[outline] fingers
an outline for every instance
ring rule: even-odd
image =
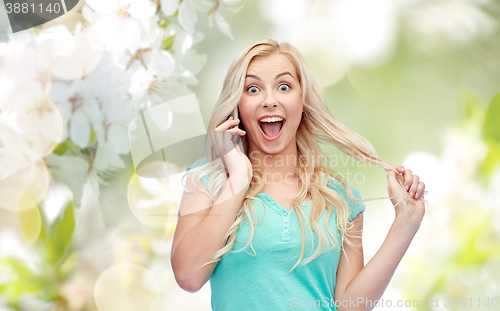
[[[240,135],[241,136],[247,135],[245,131],[238,128],[237,125],[241,121],[238,119],[234,121],[232,116],[229,119],[220,125],[213,131],[209,134],[212,141],[212,144],[216,151],[216,156],[221,157],[222,163],[226,168],[226,160],[225,158],[227,154],[234,150],[241,152],[242,148]],[[230,128],[231,126],[235,126],[234,128]]]
[[[389,184],[393,183],[391,184],[397,184],[396,173],[394,171],[390,170],[389,169],[387,176],[389,183]]]
[[[424,191],[425,187],[425,184],[418,179],[420,179],[418,175],[413,175],[412,171],[408,169],[404,169],[404,167],[402,166],[398,166],[394,168],[400,172],[401,172],[405,179],[404,186],[409,193],[409,196],[414,198],[417,199],[421,196]]]
[[[225,131],[229,129],[234,126],[238,125],[240,121],[239,119],[234,120],[232,116],[229,119],[214,129],[217,131]]]
[[[401,172],[405,180],[404,185],[405,189],[408,191],[412,185],[413,181],[413,175],[411,170],[407,169],[404,169],[401,165],[401,170],[397,170]]]
[[[417,189],[417,190],[414,197],[417,199],[421,196],[424,191],[425,187],[425,184],[423,182],[419,182]]]
[[[238,128],[234,128],[226,130],[226,132],[231,132],[239,135],[242,136],[246,134],[246,131],[242,130]]]
[[[418,185],[419,183],[419,176],[417,175],[413,175],[412,178],[412,184],[409,189],[409,193],[410,197],[414,197],[415,193],[416,195]]]

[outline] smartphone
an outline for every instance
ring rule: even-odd
[[[235,134],[233,138],[236,140],[234,142],[239,145],[240,149],[241,150],[243,151],[244,149],[242,144],[242,140],[240,136]],[[233,112],[233,118],[235,121],[238,117],[238,106],[236,106]],[[234,127],[232,128],[239,128],[244,130],[244,128],[240,120],[240,123]],[[241,124],[241,128],[240,126]]]
[[[233,120],[236,120],[238,117],[238,106],[236,106],[233,112]],[[237,125],[232,128],[234,128],[238,127],[238,125]]]

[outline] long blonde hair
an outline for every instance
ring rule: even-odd
[[[337,240],[335,235],[331,233],[327,225],[330,214],[335,210],[337,217],[337,228],[340,232],[341,242],[354,247],[350,240],[349,223],[350,210],[347,202],[337,193],[328,188],[326,176],[329,176],[342,184],[351,200],[355,202],[363,202],[376,199],[384,199],[388,197],[361,200],[354,197],[349,186],[341,176],[323,165],[321,159],[323,155],[317,143],[331,143],[344,153],[362,162],[379,165],[382,169],[395,171],[400,184],[403,185],[404,179],[394,168],[381,159],[369,141],[344,125],[333,117],[327,109],[321,85],[307,66],[301,54],[291,45],[285,42],[279,43],[271,39],[256,42],[239,53],[230,66],[225,78],[220,96],[215,106],[207,129],[208,133],[227,120],[237,106],[242,95],[247,68],[254,57],[264,57],[277,53],[285,55],[295,66],[300,82],[305,110],[302,120],[297,130],[297,143],[300,190],[293,200],[293,205],[299,220],[302,234],[301,252],[297,263],[292,267],[290,272],[299,264],[306,264],[321,254],[328,241],[333,248]],[[211,261],[204,264],[203,266],[220,261],[223,255],[233,248],[236,237],[236,232],[243,220],[247,219],[251,228],[250,239],[242,249],[250,245],[255,254],[251,244],[256,227],[256,211],[251,201],[255,200],[265,204],[255,196],[263,189],[266,182],[266,175],[255,169],[253,173],[252,182],[233,223],[225,237],[226,245],[215,253]],[[217,156],[210,140],[210,135],[207,135],[205,142],[205,154],[208,164],[193,169],[193,183],[202,176],[212,174],[208,186],[208,193],[201,189],[210,196],[212,205],[220,194],[227,180],[225,168],[215,160]],[[301,263],[305,249],[304,221],[305,215],[300,203],[305,199],[310,192],[313,203],[310,216],[309,231],[313,229],[318,237],[318,246],[313,255]],[[325,226],[328,236],[321,231],[318,221],[326,209]],[[248,155],[248,137],[242,136],[243,151]],[[406,199],[400,198],[402,202],[406,203]],[[418,201],[410,197],[413,202]]]

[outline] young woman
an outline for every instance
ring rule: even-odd
[[[197,292],[209,279],[212,292],[212,309],[217,311],[250,310],[287,310],[298,307],[306,307],[310,310],[370,310],[383,293],[421,223],[425,210],[423,195],[425,185],[411,171],[400,166],[394,168],[383,161],[368,141],[339,122],[328,112],[320,85],[308,68],[299,52],[289,44],[264,39],[243,50],[232,63],[224,81],[223,88],[209,124],[204,157],[189,167],[171,254],[171,261],[175,277],[180,287],[190,292]],[[363,213],[365,206],[358,191],[326,166],[317,141],[332,143],[346,154],[364,162],[377,164],[387,171],[389,197],[395,207],[396,217],[384,243],[374,257],[364,266],[362,243]]]

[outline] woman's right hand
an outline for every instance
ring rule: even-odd
[[[221,160],[226,170],[233,181],[240,180],[246,181],[247,187],[250,183],[252,172],[252,166],[250,161],[237,142],[238,138],[236,135],[242,136],[247,133],[236,126],[240,123],[239,119],[234,120],[232,116],[229,119],[217,127],[211,134],[211,141],[217,155]]]

